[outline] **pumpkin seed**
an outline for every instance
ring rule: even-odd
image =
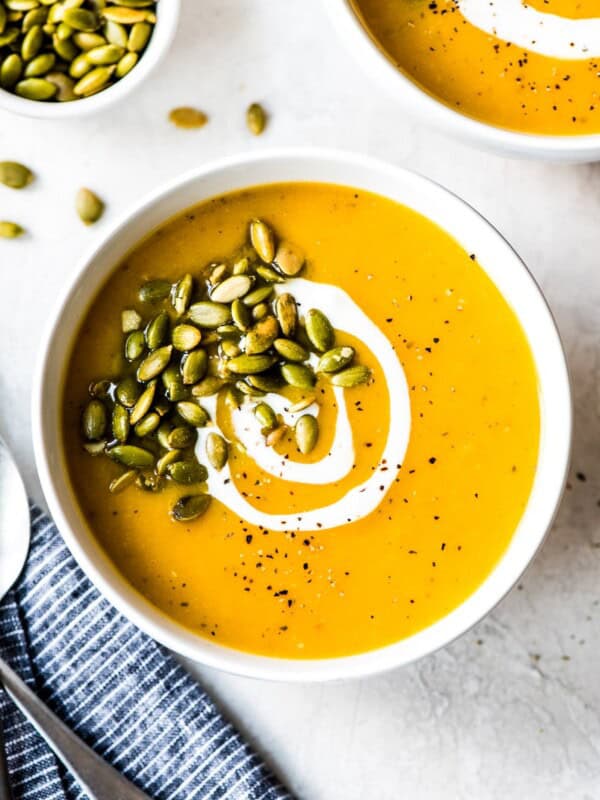
[[[97,67],[93,69],[81,78],[75,85],[73,90],[76,95],[80,97],[88,97],[98,92],[106,86],[115,71],[115,67],[109,66],[107,67]]]
[[[231,312],[229,306],[223,304],[210,301],[201,301],[189,306],[188,315],[193,322],[201,327],[211,329],[218,328],[219,326],[229,322],[231,318]]]
[[[228,277],[216,286],[211,293],[211,301],[221,303],[230,303],[237,299],[241,298],[248,293],[252,285],[252,278],[247,275],[237,275]]]
[[[134,407],[141,393],[141,387],[133,377],[127,377],[118,383],[116,387],[115,394],[118,401],[123,405],[128,408]]]
[[[230,324],[219,326],[216,330],[216,338],[211,342],[214,343],[220,341],[220,339],[239,339],[240,333],[238,329],[234,324]]]
[[[292,340],[284,338],[277,338],[273,343],[274,349],[284,358],[288,361],[297,362],[304,362],[309,358],[309,354],[306,349],[296,342]]]
[[[73,78],[77,80],[81,78],[92,69],[92,65],[87,58],[87,53],[81,53],[72,60],[69,66],[69,75]]]
[[[199,345],[202,337],[200,330],[192,325],[186,324],[179,324],[173,330],[171,336],[171,340],[174,348],[179,351],[184,352],[192,350]]]
[[[211,496],[207,494],[198,494],[179,498],[172,508],[170,513],[173,520],[179,522],[187,522],[192,521],[200,517],[208,510],[211,500]]]
[[[281,441],[288,431],[288,425],[282,424],[269,433],[266,438],[266,444],[271,447],[275,446]]]
[[[106,398],[108,395],[112,385],[110,381],[106,379],[97,381],[93,381],[88,388],[89,393],[92,397],[101,398]]]
[[[97,456],[105,453],[107,443],[105,439],[95,442],[86,442],[82,445],[86,452],[93,456]]]
[[[23,39],[21,46],[21,56],[24,61],[29,61],[37,55],[43,45],[44,35],[41,25],[35,25],[30,29],[28,30]]]
[[[133,309],[124,309],[121,314],[121,325],[123,333],[127,333],[138,330],[142,324],[142,317]]]
[[[5,7],[4,6],[0,6],[0,34],[4,32],[6,26],[7,18],[7,12]]]
[[[119,5],[131,8],[143,8],[152,6],[155,0],[119,0]],[[101,6],[104,7],[105,3]]]
[[[134,404],[130,416],[130,424],[135,425],[147,414],[151,407],[154,400],[156,389],[156,382],[152,381],[140,395],[136,402]]]
[[[181,278],[173,288],[172,293],[172,304],[178,316],[183,315],[187,309],[190,303],[193,290],[193,279],[192,275],[188,273]]]
[[[76,46],[72,40],[60,40],[55,33],[52,37],[52,44],[53,48],[60,58],[69,63],[78,56],[78,51]]]
[[[140,9],[130,8],[123,6],[110,6],[101,10],[101,13],[104,19],[127,25],[145,21],[148,19],[147,12]]]
[[[164,310],[150,321],[145,330],[145,338],[150,350],[155,350],[163,345],[168,338],[169,318],[168,314]]]
[[[86,32],[94,32],[99,26],[99,20],[96,14],[91,10],[80,8],[65,8],[61,19],[74,30]]]
[[[168,281],[160,279],[149,281],[142,285],[138,293],[140,301],[148,303],[157,303],[167,298],[171,291],[171,285]]]
[[[311,343],[315,349],[323,353],[329,350],[333,347],[335,336],[333,328],[325,315],[319,309],[310,309],[305,316],[305,325],[306,333]]]
[[[262,302],[252,308],[252,316],[255,321],[259,321],[269,314],[269,306],[266,302]]]
[[[248,375],[246,379],[250,385],[264,392],[277,392],[281,389],[283,382],[278,372],[272,371],[269,371],[258,374]]]
[[[160,424],[160,416],[155,412],[151,412],[142,418],[135,426],[135,433],[140,439],[154,432]]]
[[[311,388],[315,383],[315,378],[314,374],[310,368],[303,364],[291,363],[287,363],[281,366],[281,372],[283,379],[290,385],[299,388]]]
[[[25,229],[18,224],[10,221],[0,221],[0,238],[8,239],[12,239],[17,238],[25,233]]]
[[[332,375],[330,379],[332,384],[345,388],[352,388],[368,382],[371,376],[371,370],[363,365],[356,365],[345,369]]]
[[[161,476],[165,474],[169,466],[182,458],[183,454],[181,450],[173,449],[164,454],[156,463],[156,473]]]
[[[266,434],[272,431],[278,424],[277,416],[271,407],[267,403],[261,402],[255,406],[254,413],[262,428],[262,432]]]
[[[79,48],[83,51],[90,51],[95,48],[101,47],[107,44],[107,41],[105,37],[97,33],[87,32],[76,32],[73,36],[73,40],[77,46]]]
[[[201,110],[191,107],[178,107],[173,109],[169,113],[169,121],[177,127],[187,129],[194,129],[204,127],[208,121],[208,116]],[[130,50],[135,50],[135,48],[130,48]]]
[[[188,485],[196,483],[200,483],[206,481],[208,477],[208,472],[205,466],[201,465],[196,461],[186,461],[180,460],[169,465],[166,471],[175,482]]]
[[[57,90],[55,95],[55,99],[60,102],[68,102],[77,99],[77,98],[73,90],[75,83],[72,79],[63,73],[56,71],[46,73],[45,79],[56,86]]]
[[[146,345],[144,334],[140,331],[135,331],[129,334],[125,342],[125,356],[127,360],[131,362],[135,361],[141,357],[145,351]]]
[[[196,384],[205,377],[208,367],[208,355],[206,351],[202,349],[198,349],[186,355],[181,362],[181,374],[184,385],[189,385]]]
[[[275,240],[273,232],[266,223],[258,219],[254,219],[250,224],[250,242],[261,259],[267,264],[272,262],[275,254]]]
[[[39,5],[39,0],[5,0],[5,7],[11,11],[18,12],[28,11],[35,8]]]
[[[146,22],[138,22],[133,25],[129,34],[127,46],[130,51],[139,53],[146,47],[153,30],[152,25]]]
[[[237,357],[242,352],[240,346],[234,340],[228,339],[222,342],[220,346],[221,353],[226,357],[229,358]]]
[[[208,376],[192,387],[192,395],[196,397],[207,397],[215,394],[223,387],[223,380],[215,376]]]
[[[237,299],[232,302],[231,309],[231,314],[235,325],[243,332],[249,330],[251,323],[251,315],[249,310],[240,299]]]
[[[0,163],[0,182],[6,186],[15,189],[21,189],[28,185],[33,179],[33,173],[25,166],[17,162],[5,161]]]
[[[56,34],[58,39],[63,40],[67,40],[73,35],[74,31],[71,27],[64,22],[61,22],[55,29]]]
[[[130,430],[130,422],[128,410],[122,405],[117,402],[114,406],[112,414],[112,432],[115,439],[121,443],[126,443]]]
[[[164,487],[164,479],[159,475],[153,472],[143,472],[137,476],[136,481],[137,487],[145,491],[154,493],[161,491]]]
[[[26,66],[24,74],[26,78],[44,76],[53,68],[57,57],[52,53],[43,53],[33,58]]]
[[[100,440],[103,436],[107,426],[107,413],[106,408],[102,402],[97,399],[93,399],[88,403],[83,412],[82,417],[82,428],[84,437],[89,441]]]
[[[183,400],[188,396],[188,392],[184,384],[178,368],[176,365],[169,365],[162,374],[162,382],[165,387],[168,399],[172,402],[177,402]]]
[[[305,260],[303,255],[296,246],[283,240],[279,245],[275,254],[274,261],[278,269],[286,276],[295,276],[302,270]]]
[[[272,268],[264,265],[257,265],[256,270],[257,274],[265,281],[268,283],[283,283],[284,279]]]
[[[271,367],[275,362],[275,358],[271,355],[263,353],[251,355],[243,354],[231,359],[227,364],[230,371],[236,374],[250,375],[263,372]]]
[[[104,210],[104,204],[100,198],[93,192],[86,188],[80,188],[76,196],[76,210],[81,220],[87,225],[93,224],[100,219]],[[73,90],[76,92],[76,85]]]
[[[294,335],[296,328],[298,318],[297,307],[294,297],[288,293],[284,293],[277,297],[275,303],[275,313],[283,334],[286,338]]]
[[[218,283],[224,279],[228,272],[227,264],[222,263],[217,265],[212,269],[210,273],[209,278],[210,283],[214,286]]]
[[[115,74],[118,79],[125,77],[135,66],[139,59],[139,54],[135,52],[127,52],[119,61],[117,64]]]
[[[102,28],[105,39],[110,43],[127,49],[129,35],[126,28],[124,26],[117,22],[106,20]]]
[[[43,7],[35,7],[26,13],[21,23],[21,31],[25,33],[36,25],[43,25],[47,22],[48,10]],[[0,18],[2,16],[0,12]]]
[[[347,346],[340,346],[332,349],[323,354],[319,360],[316,367],[317,372],[331,373],[336,372],[345,367],[353,360],[355,353],[354,348]]]
[[[243,297],[243,302],[246,306],[251,307],[261,303],[271,296],[273,289],[273,285],[265,285],[255,289]]]
[[[263,353],[271,347],[279,335],[279,326],[274,316],[267,316],[256,324],[246,335],[244,344],[246,353],[251,355],[256,354]]]
[[[234,275],[243,274],[247,274],[250,270],[250,266],[248,257],[243,257],[235,263],[232,268],[232,272]]]
[[[168,345],[159,348],[151,352],[142,362],[138,368],[137,375],[138,380],[142,382],[146,382],[159,375],[166,367],[170,360],[172,352],[172,346]]]
[[[114,495],[123,491],[134,483],[138,474],[136,469],[132,469],[125,472],[110,482],[109,487],[109,491]]]
[[[203,407],[192,401],[181,401],[176,404],[177,411],[182,418],[191,425],[195,427],[204,427],[210,419],[208,414]]]
[[[302,454],[309,454],[314,448],[317,442],[319,434],[319,428],[317,419],[313,416],[309,414],[305,414],[296,421],[294,429],[296,444]]]
[[[0,69],[0,86],[4,89],[12,89],[22,76],[23,64],[21,57],[16,53],[12,53],[5,58],[2,63]]]
[[[154,455],[150,451],[135,445],[128,445],[125,444],[112,447],[108,452],[109,456],[119,463],[130,468],[144,468],[153,466],[155,459]]]
[[[108,65],[113,64],[120,60],[124,54],[124,49],[118,45],[110,44],[104,44],[91,49],[86,52],[85,56],[92,65]]]
[[[6,28],[4,32],[0,36],[0,47],[11,45],[18,38],[19,34],[18,28],[11,27],[13,28]]]
[[[238,389],[241,393],[251,397],[264,397],[265,392],[254,387],[243,380],[238,380],[235,384],[236,389]]]
[[[224,467],[228,459],[228,445],[225,439],[217,433],[212,432],[207,435],[205,446],[207,457],[212,467],[219,471]]]
[[[258,136],[263,132],[266,126],[267,118],[264,108],[259,103],[253,103],[247,108],[246,115],[246,123],[249,130],[253,135]]]
[[[192,446],[196,443],[197,434],[195,430],[187,426],[178,426],[169,432],[167,439],[167,445],[169,448],[180,449],[184,449]]]

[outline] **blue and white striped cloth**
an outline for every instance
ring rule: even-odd
[[[225,721],[211,700],[168,653],[124,618],[94,588],[75,563],[52,521],[32,506],[32,548],[24,574],[0,606],[0,652],[47,704],[79,735],[101,755],[155,800],[281,800],[290,796],[229,723]],[[83,800],[87,797],[0,689],[0,712],[15,800]]]

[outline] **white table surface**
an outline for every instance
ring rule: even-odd
[[[339,44],[317,0],[186,0],[175,45],[158,73],[125,104],[84,121],[40,123],[0,114],[0,159],[20,159],[37,171],[36,183],[20,194],[0,187],[0,217],[18,220],[32,232],[26,239],[0,244],[0,425],[25,474],[30,492],[40,500],[31,447],[29,403],[32,368],[49,308],[80,255],[111,222],[149,189],[208,159],[242,150],[288,144],[323,145],[371,153],[429,175],[474,204],[504,233],[530,266],[553,307],[567,348],[573,379],[577,422],[572,483],[551,536],[522,583],[483,623],[449,648],[413,666],[382,677],[340,685],[290,685],[261,683],[191,667],[294,791],[307,800],[502,800],[506,798],[592,800],[600,798],[600,587],[598,577],[600,563],[600,166],[552,166],[513,161],[469,149],[410,123],[364,75]],[[80,185],[91,186],[108,201],[106,217],[94,229],[85,229],[73,215],[73,194]],[[195,104],[210,113],[210,124],[201,131],[180,131],[166,123],[167,110],[179,104]],[[258,99],[273,113],[269,130],[254,140],[244,127],[244,107]]]

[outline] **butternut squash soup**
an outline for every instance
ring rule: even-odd
[[[342,657],[387,645],[423,629],[456,608],[484,581],[508,546],[529,498],[537,462],[540,427],[537,376],[529,347],[516,316],[476,260],[443,230],[410,209],[368,192],[329,184],[297,183],[264,185],[209,200],[164,224],[126,256],[97,295],[76,334],[64,384],[64,452],[73,490],[90,531],[128,582],[172,620],[223,645],[270,656],[304,658]]]
[[[556,135],[600,133],[600,7],[597,0],[420,0],[350,0],[368,32],[398,68],[422,88],[455,110],[486,123],[521,132]]]

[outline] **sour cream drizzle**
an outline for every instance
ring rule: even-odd
[[[572,19],[542,12],[524,4],[519,0],[455,0],[464,18],[474,26],[498,38],[539,54],[564,60],[583,60],[600,56],[600,18]]]
[[[390,401],[390,422],[387,439],[380,462],[368,480],[350,490],[337,501],[323,507],[290,514],[268,514],[254,507],[239,493],[232,479],[229,463],[219,472],[207,464],[209,492],[247,523],[273,530],[304,531],[337,527],[362,518],[375,510],[396,477],[397,465],[402,463],[408,444],[410,429],[410,408],[409,393],[405,375],[389,340],[346,293],[338,287],[299,278],[287,281],[284,288],[276,287],[276,291],[288,291],[294,295],[302,312],[314,307],[325,309],[334,328],[351,331],[361,339],[377,359],[386,377]],[[339,481],[351,471],[355,456],[352,431],[348,417],[344,390],[336,387],[334,391],[338,408],[334,441],[327,455],[317,463],[305,464],[284,459],[265,444],[253,414],[254,401],[248,400],[232,416],[236,435],[260,468],[269,474],[287,481],[310,484],[326,484]],[[264,398],[291,426],[302,413],[318,413],[316,405],[295,414],[288,412],[288,400],[274,393]],[[205,464],[205,439],[214,426],[199,430],[196,452],[199,460]],[[216,421],[216,398],[212,397],[203,403],[212,419]]]

